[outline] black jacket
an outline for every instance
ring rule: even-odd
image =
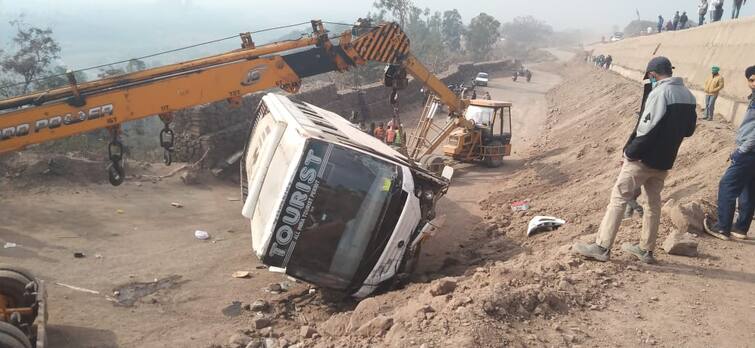
[[[657,86],[650,92],[643,106],[641,115],[633,132],[624,148],[624,155],[631,160],[639,160],[644,164],[652,168],[660,170],[668,170],[672,168],[682,141],[686,137],[693,136],[696,124],[696,100],[689,90],[685,87],[682,78],[672,77],[658,82]]]

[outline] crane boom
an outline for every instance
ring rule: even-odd
[[[241,34],[243,48],[221,54],[78,84],[70,73],[68,86],[0,101],[0,128],[0,154],[21,149],[29,145],[66,137],[98,129],[116,127],[122,123],[156,115],[169,115],[175,111],[197,105],[225,100],[238,103],[243,95],[275,87],[294,94],[300,89],[302,78],[333,71],[345,71],[352,67],[365,64],[370,61],[388,64],[402,72],[404,80],[407,72],[424,83],[454,112],[460,112],[465,104],[409,52],[409,39],[397,23],[385,23],[373,28],[362,22],[340,35],[337,45],[331,41],[321,21],[312,20],[313,33],[307,37],[255,47],[248,33]],[[407,84],[396,80],[391,86],[398,90]],[[361,33],[352,41],[352,33]]]

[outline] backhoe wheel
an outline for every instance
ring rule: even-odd
[[[25,295],[27,285],[34,282],[33,276],[27,271],[6,266],[0,264],[0,295],[4,296],[9,303],[8,304],[11,308],[29,307],[33,307],[36,300],[32,297],[26,296]],[[33,323],[36,314],[32,315],[26,314],[21,319],[23,323]]]
[[[10,324],[0,320],[0,347],[5,348],[30,348],[32,347],[31,343],[26,335],[18,328]]]
[[[487,146],[496,147],[495,153],[491,155],[489,154],[485,157],[484,162],[486,166],[492,168],[496,168],[500,167],[503,163],[503,144],[499,141],[493,141]]]
[[[24,268],[16,266],[9,265],[4,263],[0,263],[0,271],[3,270],[13,271],[13,272],[21,274],[27,278],[31,280],[37,279],[36,278],[32,272]]]
[[[420,160],[420,165],[424,168],[436,174],[440,175],[445,165],[445,160],[444,156],[434,155],[424,155]]]

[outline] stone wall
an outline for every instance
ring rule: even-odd
[[[252,116],[263,95],[267,92],[261,92],[245,96],[240,107],[234,108],[223,102],[209,104],[179,112],[174,122],[176,134],[175,158],[179,161],[194,162],[198,160],[207,152],[206,156],[202,163],[202,168],[213,168],[232,154],[242,149],[245,144]],[[331,84],[315,87],[304,87],[301,92],[291,97],[312,104],[347,117],[355,110],[366,120],[382,120],[392,117],[392,107],[388,101],[391,90],[379,83],[364,86],[360,91],[353,90],[339,91]],[[470,82],[478,72],[483,71],[493,74],[511,71],[520,64],[510,60],[502,60],[472,64],[458,64],[439,76],[446,84]],[[422,86],[419,80],[411,80],[408,87],[400,92],[400,106],[407,109],[424,102],[423,95],[419,92]],[[281,90],[267,91],[284,94]]]

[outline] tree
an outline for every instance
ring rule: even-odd
[[[105,68],[100,68],[99,71],[100,71],[97,76],[99,78],[104,78],[117,75],[125,74],[126,72],[123,68],[115,67],[111,65],[110,65]]]
[[[499,30],[500,22],[493,17],[485,13],[481,13],[472,19],[465,35],[467,41],[466,44],[467,49],[471,52],[474,59],[479,60],[485,59],[495,43],[499,40],[500,36]]]
[[[405,28],[406,25],[413,7],[414,7],[411,0],[378,0],[372,5],[379,10],[383,10],[391,14],[394,20],[397,21],[402,28]]]
[[[147,67],[146,63],[138,59],[130,59],[126,66],[125,71],[129,73],[135,72],[138,71],[145,70]]]
[[[505,49],[515,55],[526,52],[529,48],[538,47],[548,42],[548,38],[553,34],[553,29],[544,22],[538,20],[531,16],[517,17],[511,22],[505,23],[502,27],[501,33],[505,39]]]
[[[443,44],[452,52],[459,52],[461,49],[461,38],[464,32],[464,25],[460,13],[455,9],[443,12],[442,29]]]
[[[21,18],[9,22],[17,30],[12,42],[18,47],[14,53],[0,58],[0,70],[7,75],[2,78],[2,85],[15,84],[13,88],[3,88],[0,93],[6,96],[28,93],[34,81],[45,73],[53,62],[58,59],[61,49],[57,42],[52,38],[52,30],[48,28],[44,29],[28,26]]]
[[[48,71],[49,74],[48,77],[42,78],[37,81],[34,85],[34,90],[46,90],[66,86],[69,84],[66,74],[68,70],[66,67],[58,65]],[[75,71],[74,74],[77,83],[82,83],[87,81],[87,75],[82,71]]]

